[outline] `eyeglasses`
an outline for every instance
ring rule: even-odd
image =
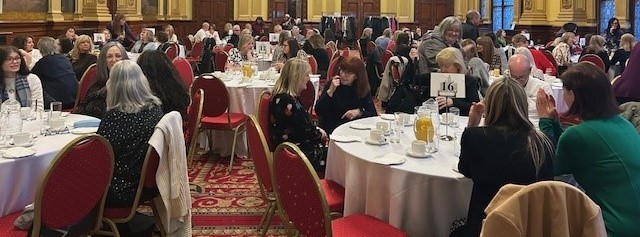
[[[6,61],[9,62],[21,62],[21,57],[16,57],[12,58],[7,58]]]

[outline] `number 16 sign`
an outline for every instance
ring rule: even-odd
[[[460,98],[466,98],[465,83],[465,74],[443,73],[431,73],[430,92],[430,96],[435,97],[441,96],[445,97]]]

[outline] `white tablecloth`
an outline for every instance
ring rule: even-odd
[[[8,159],[0,157],[0,217],[21,210],[27,205],[33,202],[40,182],[50,163],[55,157],[60,150],[72,140],[80,135],[69,134],[65,134],[46,136],[41,135],[35,138],[35,145],[31,147],[36,148],[36,154],[29,157],[17,159]],[[28,132],[34,134],[39,134],[39,130],[41,126],[36,126],[37,122],[33,121],[25,121],[23,125],[23,132]],[[71,114],[66,119],[67,124],[77,121],[92,118],[88,116]]]
[[[379,146],[366,144],[361,142],[347,143],[330,142],[325,178],[335,181],[345,187],[345,215],[356,213],[367,213],[405,231],[411,236],[448,236],[451,225],[455,220],[466,217],[473,184],[472,180],[466,178],[461,174],[453,171],[452,167],[458,163],[459,159],[454,153],[454,141],[439,141],[439,151],[428,158],[407,158],[405,164],[390,166],[381,165],[370,161],[389,153],[404,154],[410,146],[410,142],[415,140],[413,126],[406,126],[404,135],[400,136],[401,144],[395,143]],[[369,136],[369,130],[356,130],[349,127],[350,123],[374,124],[379,121],[387,121],[377,117],[372,117],[350,122],[337,128],[333,134],[342,135],[356,135],[364,138]],[[461,127],[455,131],[462,131],[467,119],[460,120]],[[454,130],[449,128],[449,134],[453,135]],[[443,125],[439,131],[444,132]]]
[[[272,91],[273,85],[264,80],[255,79],[242,83],[239,77],[237,77],[231,80],[225,81],[230,100],[230,104],[229,111],[233,113],[243,113],[249,115],[256,115],[257,102],[260,95],[263,91]],[[233,131],[213,131],[213,145],[212,150],[222,156],[229,156],[231,153],[231,146],[233,143]],[[237,156],[247,156],[247,150],[245,134],[239,135],[235,152]],[[311,80],[317,92],[319,85],[319,79],[311,77]]]

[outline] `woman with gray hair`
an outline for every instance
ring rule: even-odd
[[[141,53],[146,50],[152,50],[157,48],[157,45],[151,44],[149,44],[154,42],[155,37],[154,33],[150,30],[144,28],[140,34],[140,40],[136,41],[134,45],[131,50],[132,53]]]
[[[436,55],[445,48],[449,47],[460,48],[459,43],[461,36],[461,22],[457,17],[449,16],[442,20],[438,26],[438,30],[434,32],[421,42],[418,48],[419,58],[419,70],[421,74],[433,71],[437,71],[438,67],[438,63],[436,61]]]
[[[58,101],[62,102],[63,109],[69,109],[74,107],[75,100],[78,84],[78,82],[70,60],[65,56],[61,54],[56,50],[55,41],[52,37],[41,37],[38,42],[38,47],[43,56],[32,68],[32,72],[40,78],[44,94],[44,103],[48,104],[53,101]]]
[[[107,91],[105,87],[108,79],[109,79],[109,72],[116,62],[129,59],[126,50],[123,45],[116,41],[110,41],[104,45],[98,58],[96,75],[91,86],[88,90],[85,98],[80,98],[80,102],[78,106],[78,113],[91,116],[98,118],[102,118],[106,111],[106,101]]]
[[[435,58],[441,73],[465,74],[465,84],[466,98],[436,97],[436,100],[443,113],[446,107],[456,107],[460,109],[460,114],[464,116],[468,116],[472,105],[480,101],[480,84],[479,79],[467,74],[467,68],[464,62],[464,58],[461,51],[457,48],[451,47],[447,47],[439,52]]]
[[[130,207],[134,200],[137,189],[143,162],[148,146],[148,142],[154,131],[155,126],[163,116],[160,100],[152,93],[148,82],[141,69],[135,62],[128,60],[123,60],[114,65],[105,89],[109,92],[106,98],[107,111],[99,126],[97,134],[104,136],[110,143],[113,149],[115,164],[112,181],[107,194],[105,206],[110,207]],[[143,189],[141,201],[148,200],[158,193]]]

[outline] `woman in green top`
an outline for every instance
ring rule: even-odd
[[[583,62],[569,68],[562,76],[564,99],[569,109],[566,115],[577,117],[584,121],[580,124],[570,127],[563,131],[558,121],[553,99],[540,90],[537,96],[537,108],[540,118],[539,127],[544,132],[556,143],[556,159],[554,163],[554,171],[555,175],[566,174],[573,174],[580,185],[591,199],[601,207],[608,236],[638,236],[640,232],[640,136],[630,122],[618,115],[619,111],[609,82],[603,71],[590,63]]]

